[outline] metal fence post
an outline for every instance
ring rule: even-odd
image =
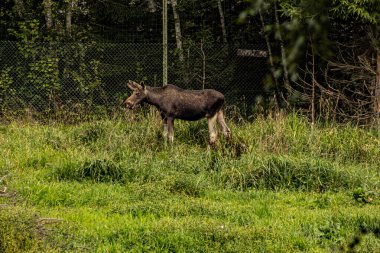
[[[167,35],[167,0],[164,0],[162,1],[163,7],[162,17],[163,21],[163,86],[167,85],[168,79],[168,68],[167,70],[168,64],[168,51],[167,46],[168,48]]]

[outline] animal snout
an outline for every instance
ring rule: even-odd
[[[133,103],[129,101],[125,101],[124,103],[128,109],[133,109],[134,105]]]

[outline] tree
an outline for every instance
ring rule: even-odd
[[[357,0],[353,1],[345,0],[322,1],[304,0],[251,0],[251,6],[241,16],[257,15],[257,9],[271,16],[272,23],[267,25],[272,32],[272,38],[278,47],[280,54],[284,84],[290,96],[294,96],[303,103],[306,101],[310,104],[313,118],[317,110],[321,111],[332,108],[344,117],[354,117],[359,120],[363,120],[368,117],[368,104],[372,103],[372,108],[376,115],[380,115],[380,72],[379,34],[380,6],[377,0]],[[366,31],[364,35],[367,41],[363,40],[363,32],[357,32],[357,26],[363,27]],[[287,85],[287,72],[292,80],[291,85]],[[371,58],[377,59],[375,68],[371,64]],[[372,87],[366,86],[368,82],[372,83]],[[352,25],[354,29],[345,29]],[[354,54],[348,54],[348,49]],[[270,14],[274,8],[274,13]],[[274,72],[278,72],[279,68]]]
[[[181,28],[179,15],[177,11],[177,0],[171,0],[173,13],[175,26],[175,34],[177,49],[178,49],[179,61],[182,62],[184,61],[183,49],[182,45],[182,41]]]
[[[73,10],[76,4],[76,0],[67,0],[66,3],[66,13],[65,17],[66,29],[66,35],[69,37],[73,36],[72,35],[72,20]]]
[[[227,33],[225,23],[224,13],[223,10],[221,0],[217,0],[218,6],[218,11],[219,11],[221,27],[223,36],[223,42],[226,43],[227,43]]]
[[[345,20],[353,19],[365,24],[367,24],[367,32],[376,55],[376,72],[375,78],[373,82],[373,109],[376,116],[380,118],[380,41],[380,31],[379,33],[380,25],[380,5],[378,0],[358,0],[354,1],[342,0],[333,0],[334,5],[333,12],[334,16],[341,18]]]
[[[14,0],[14,4],[15,10],[17,14],[19,17],[23,17],[25,13],[25,8],[23,0]]]
[[[44,12],[45,16],[46,26],[48,30],[51,30],[53,26],[53,20],[52,15],[53,17],[52,10],[52,0],[43,0]]]

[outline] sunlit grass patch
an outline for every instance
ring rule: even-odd
[[[123,182],[125,175],[127,172],[125,168],[113,161],[109,160],[101,160],[97,159],[92,161],[85,161],[82,163],[69,163],[55,169],[52,176],[58,179],[75,180],[79,181],[86,180],[90,180],[94,182]]]
[[[5,221],[2,234],[10,240],[7,246],[0,244],[0,251],[13,252],[18,248],[25,251],[68,252],[184,251],[237,252],[325,252],[351,250],[374,253],[380,245],[377,225],[380,217],[377,211],[380,199],[379,136],[372,131],[347,125],[310,125],[305,118],[295,115],[258,118],[253,122],[229,122],[233,136],[229,142],[221,135],[215,150],[208,147],[207,122],[176,122],[174,144],[165,143],[162,137],[162,126],[160,117],[150,112],[132,117],[105,119],[72,125],[14,122],[0,129],[0,212]],[[56,219],[41,236],[39,226],[33,226],[40,217]],[[18,236],[14,232],[26,228]]]
[[[360,172],[356,170],[356,168],[325,160],[305,157],[283,156],[276,156],[271,155],[267,156],[253,157],[247,156],[243,157],[240,161],[224,165],[220,174],[216,175],[215,179],[228,187],[242,190],[252,188],[264,188],[276,190],[281,189],[311,191],[321,192],[326,191],[337,191],[347,189],[352,189],[367,185],[375,189],[379,188],[379,182],[373,181],[370,177],[376,174],[367,170],[367,171],[362,168]]]
[[[7,205],[9,204],[0,204],[0,252],[37,252],[43,250],[44,247],[43,242],[46,234],[46,230],[41,219],[37,215],[36,210],[32,208],[26,209],[22,207]]]

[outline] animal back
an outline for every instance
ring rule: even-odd
[[[224,102],[224,96],[219,92],[215,90],[188,90],[176,89],[170,92],[170,96],[166,96],[166,104],[169,105],[167,109],[170,115],[176,118],[187,120],[197,120],[201,118],[211,116],[215,114],[222,106]]]

